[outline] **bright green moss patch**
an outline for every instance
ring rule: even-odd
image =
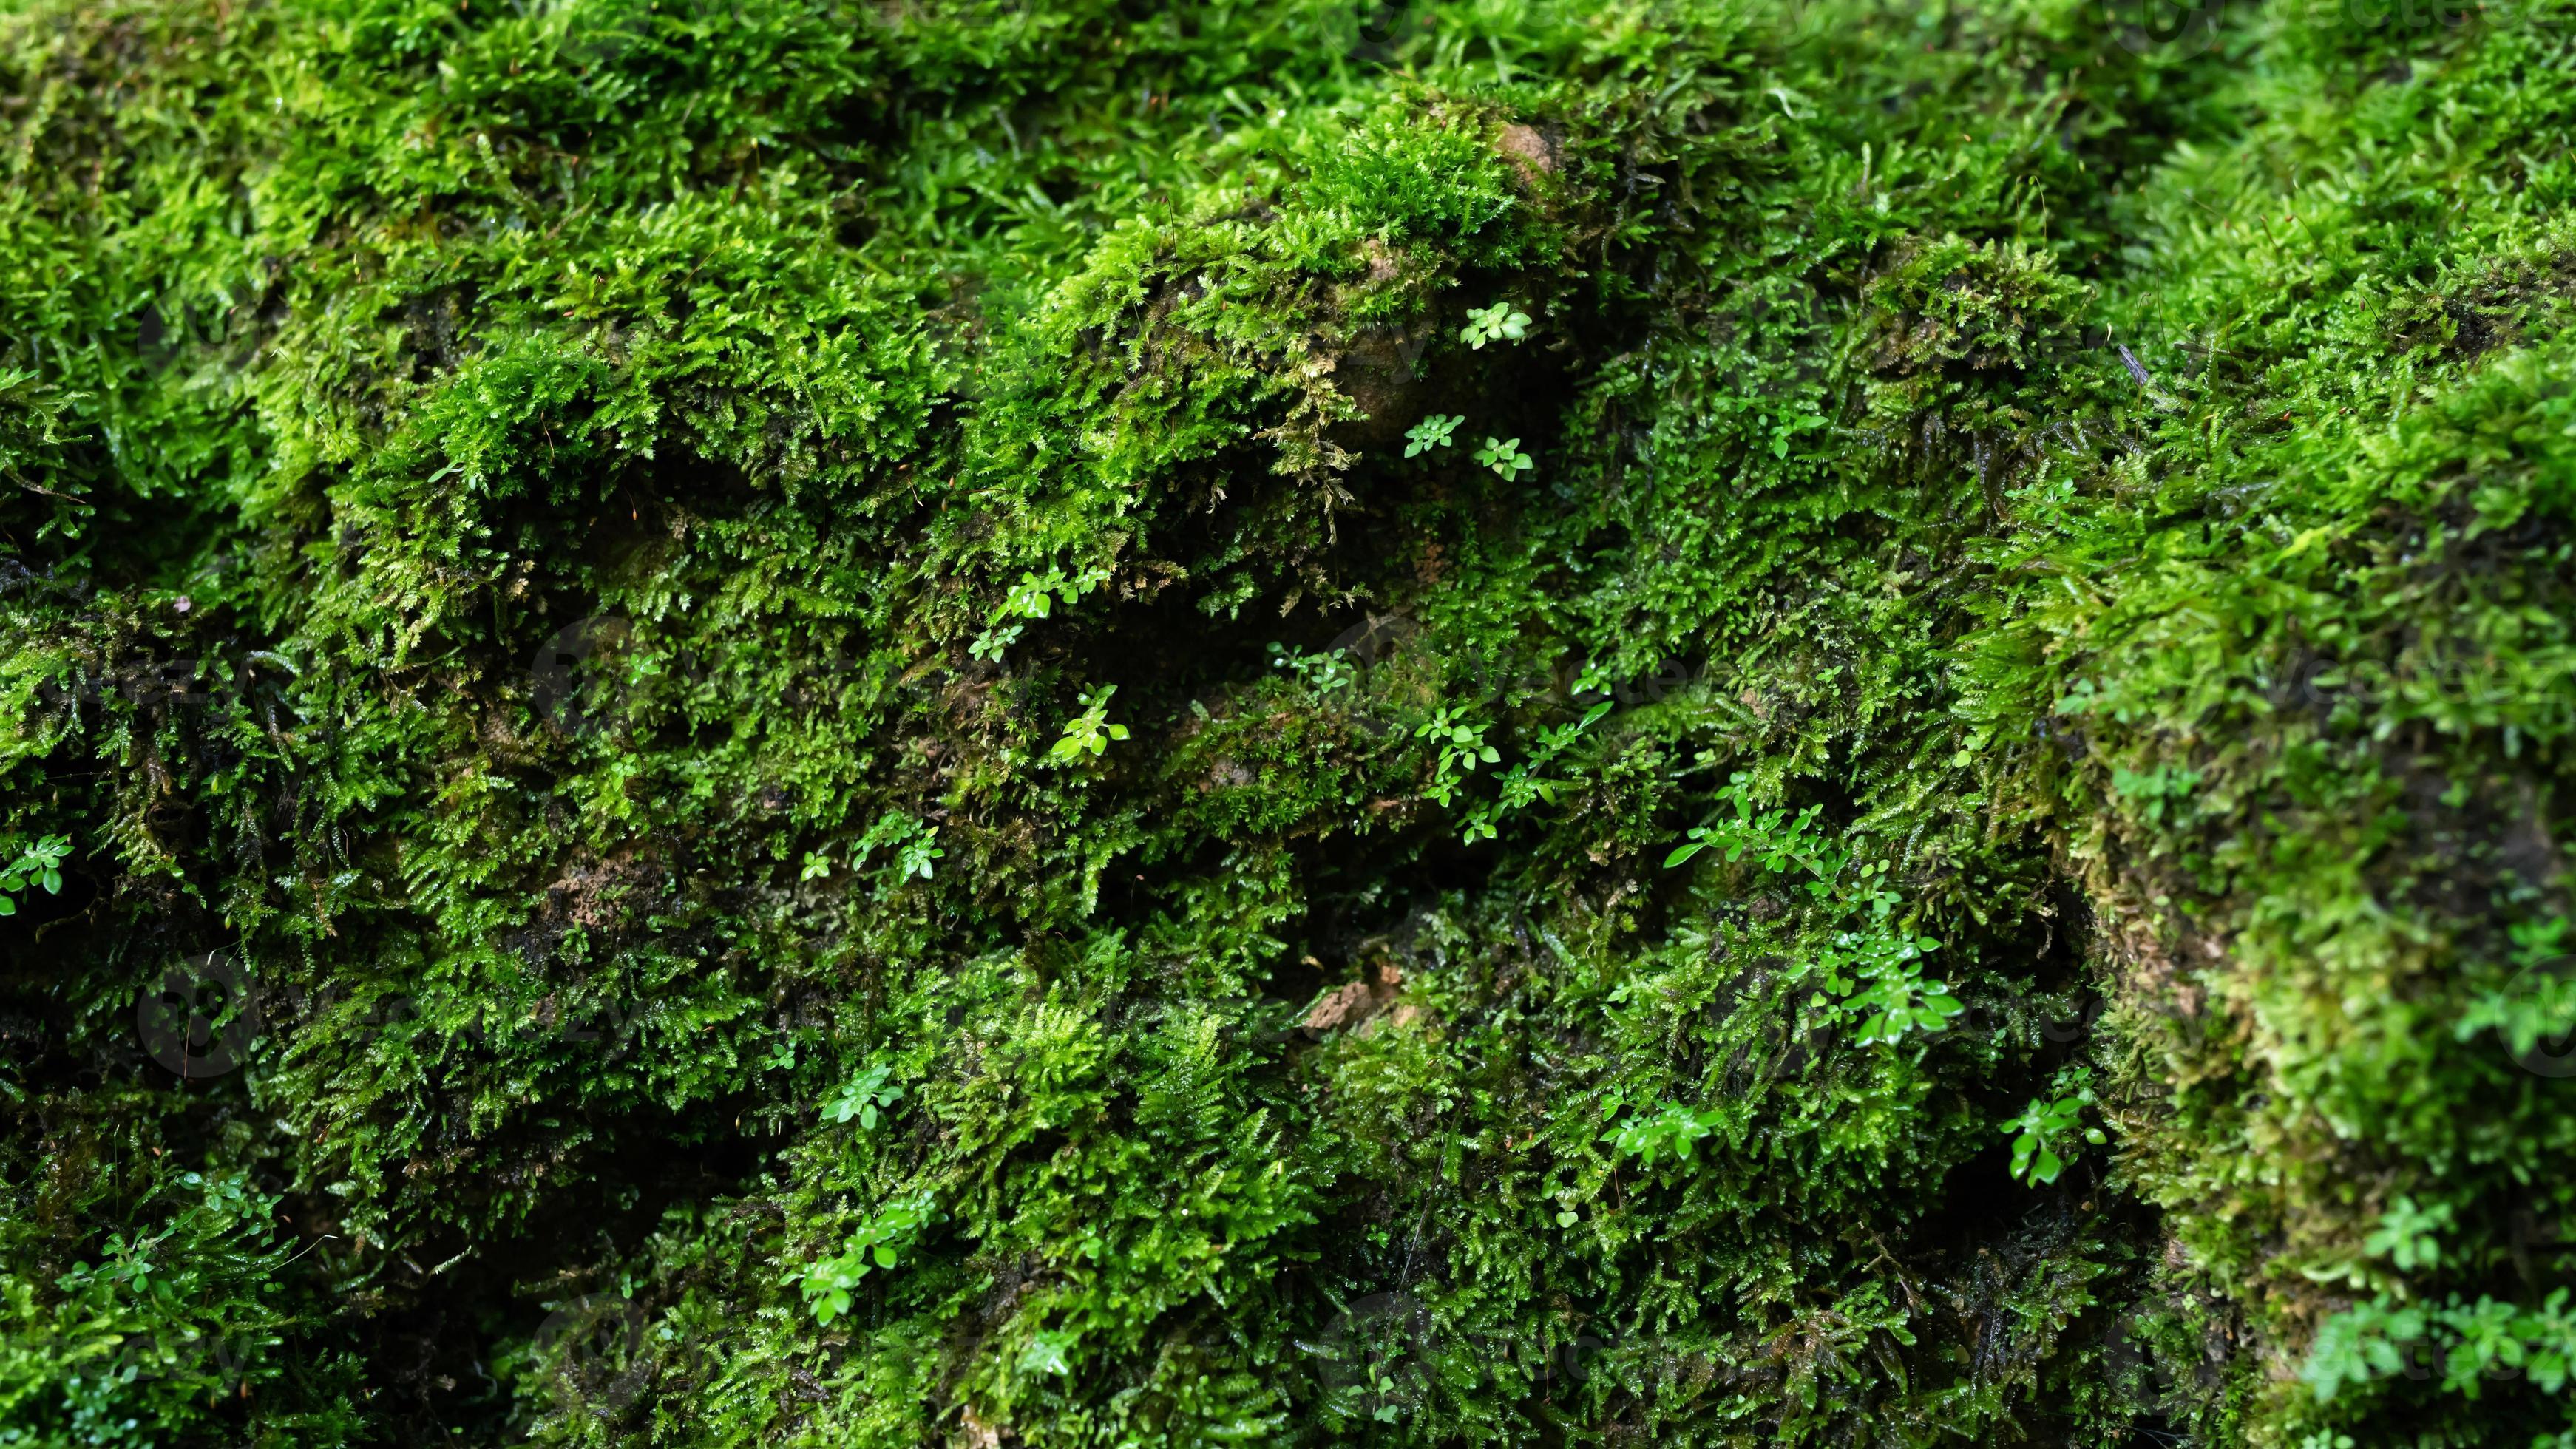
[[[2068,3],[1361,7],[288,2],[8,6],[0,31],[0,1223],[0,1444],[1837,1444],[2576,1445],[2576,1057],[2567,839],[2576,733],[2576,17],[2555,7],[2244,5],[2186,15]]]

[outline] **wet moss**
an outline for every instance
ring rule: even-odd
[[[2570,1438],[2566,1066],[2571,446],[2569,67],[2554,7],[2428,12],[2281,2],[2159,17],[2066,3],[1342,7],[285,0],[247,5],[15,5],[0,20],[0,478],[1,918],[0,1443],[1842,1443],[2561,1444]]]

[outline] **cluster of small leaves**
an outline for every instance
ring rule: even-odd
[[[1813,963],[1812,972],[1821,990],[1809,1005],[1821,1011],[1830,1008],[1841,1021],[1859,1023],[1855,1040],[1860,1046],[1891,1045],[1914,1033],[1938,1033],[1965,1010],[1946,982],[1924,977],[1922,961],[1940,946],[1934,939],[1893,929],[1886,918],[1894,897],[1882,895],[1876,903],[1878,916],[1867,930],[1838,932]]]
[[[1127,739],[1129,735],[1127,726],[1107,721],[1108,700],[1116,693],[1117,685],[1102,686],[1085,695],[1081,702],[1081,713],[1067,725],[1064,733],[1049,749],[1049,762],[1056,765],[1076,764],[1086,753],[1095,757],[1103,753],[1111,741]]]
[[[903,1088],[889,1082],[890,1068],[880,1065],[871,1068],[847,1086],[823,1108],[825,1119],[838,1123],[847,1123],[856,1117],[864,1131],[874,1131],[878,1125],[882,1109],[889,1108],[903,1096]]]
[[[1520,451],[1520,438],[1500,440],[1488,436],[1474,454],[1476,462],[1509,482],[1534,467],[1534,461],[1528,454]]]
[[[1406,434],[1407,445],[1403,456],[1410,458],[1438,449],[1451,447],[1454,431],[1465,419],[1463,415],[1434,414],[1426,417],[1409,429]]]
[[[1594,704],[1581,718],[1540,729],[1523,759],[1498,776],[1495,797],[1478,803],[1465,819],[1461,843],[1495,838],[1504,819],[1535,804],[1556,805],[1560,795],[1574,785],[1573,780],[1552,775],[1583,734],[1611,713],[1612,706],[1606,702]]]
[[[1423,793],[1438,805],[1448,806],[1468,776],[1481,766],[1499,763],[1499,751],[1485,740],[1491,725],[1487,723],[1469,723],[1459,718],[1463,707],[1443,705],[1415,729],[1415,737],[1428,742],[1433,750],[1433,777]]]
[[[2051,1097],[2031,1099],[2021,1114],[2004,1125],[2005,1134],[2011,1138],[2011,1172],[2016,1179],[2040,1185],[2055,1183],[2073,1156],[2077,1140],[2099,1146],[2109,1141],[2103,1129],[2084,1122],[2085,1110],[2095,1104],[2096,1097],[2089,1070],[2079,1068],[2057,1086],[2064,1088]]]
[[[1480,350],[1490,341],[1504,340],[1518,342],[1526,336],[1532,321],[1530,315],[1517,309],[1507,302],[1496,302],[1486,307],[1469,311],[1467,325],[1461,330],[1460,339],[1472,349]]]
[[[63,881],[60,867],[69,850],[68,837],[51,835],[20,848],[5,867],[0,867],[0,916],[15,915],[19,909],[18,898],[32,886],[41,887],[47,894],[59,894]]]
[[[841,1250],[789,1275],[787,1281],[797,1286],[817,1323],[825,1328],[852,1310],[854,1292],[872,1271],[891,1271],[900,1265],[901,1256],[935,1215],[935,1205],[924,1195],[888,1202],[854,1229]]]
[[[1628,1115],[1602,1134],[1620,1156],[1637,1158],[1640,1169],[1652,1170],[1658,1155],[1686,1164],[1693,1159],[1697,1143],[1723,1123],[1723,1115],[1714,1111],[1695,1111],[1675,1103],[1666,1103],[1652,1113]]]
[[[2576,1312],[2571,1312],[2569,1288],[2559,1287],[2533,1309],[2483,1296],[2469,1303],[2455,1296],[2439,1306],[2405,1304],[2384,1294],[2334,1315],[2321,1325],[2300,1374],[2319,1402],[2329,1402],[2358,1386],[2401,1377],[2437,1383],[2439,1390],[2476,1400],[2502,1383],[2527,1382],[2543,1394],[2557,1396],[2576,1380]]]
[[[1290,674],[1321,695],[1351,688],[1357,680],[1358,670],[1346,651],[1337,649],[1311,654],[1299,654],[1276,642],[1267,647],[1274,667]]]
[[[929,880],[934,877],[935,863],[947,853],[936,844],[939,827],[901,809],[889,809],[855,842],[850,858],[850,868],[859,871],[881,850],[892,853],[887,878],[889,885],[899,885],[909,879]],[[810,875],[828,872],[828,861],[817,855],[808,860],[821,862],[823,869],[817,872],[809,866]]]
[[[1748,774],[1737,771],[1717,798],[1732,807],[1732,816],[1719,815],[1705,825],[1690,827],[1683,843],[1666,854],[1664,868],[1679,868],[1706,850],[1718,849],[1729,863],[1747,860],[1775,874],[1797,868],[1811,874],[1808,891],[1820,898],[1831,894],[1849,856],[1845,849],[1818,826],[1823,805],[1810,805],[1794,814],[1785,806],[1762,810],[1755,805],[1755,784]],[[1875,866],[1883,874],[1884,863]]]
[[[995,607],[986,626],[968,646],[968,657],[979,660],[999,660],[1011,645],[1020,640],[1028,621],[1050,619],[1059,600],[1068,605],[1105,584],[1110,571],[1098,565],[1070,578],[1059,568],[1044,572],[1024,571],[1005,593],[1001,602]]]

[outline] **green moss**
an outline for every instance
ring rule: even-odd
[[[2560,1445],[2571,1439],[2564,1035],[2576,456],[2576,98],[2560,10],[2230,6],[2213,29],[2067,3],[1337,7],[740,3],[56,5],[1,14],[0,861],[65,836],[64,882],[0,921],[0,1443],[2082,1443]],[[2014,1137],[2045,1119],[2059,1171],[2014,1170]]]

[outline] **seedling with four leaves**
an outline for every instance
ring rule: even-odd
[[[997,660],[1024,633],[1025,620],[1049,618],[1057,601],[1068,604],[1104,586],[1111,574],[1106,565],[1095,565],[1070,578],[1059,568],[1042,573],[1025,570],[990,617],[986,628],[970,643],[969,655],[977,660]]]

